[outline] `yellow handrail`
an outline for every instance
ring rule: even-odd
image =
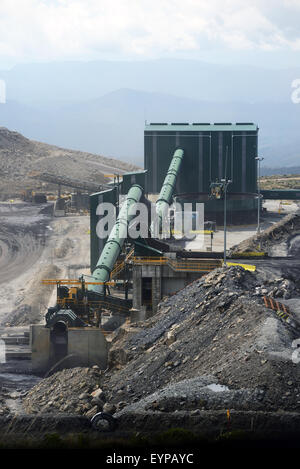
[[[148,264],[165,265],[169,265],[173,270],[178,271],[203,272],[209,272],[222,265],[222,261],[217,259],[216,260],[206,259],[199,260],[195,261],[195,260],[184,261],[172,259],[164,257],[156,257],[158,258],[150,257],[134,257],[132,261],[136,264]]]
[[[255,272],[256,270],[256,266],[254,265],[247,264],[235,263],[227,262],[227,265],[230,266],[239,266],[243,268],[243,269],[248,271]]]
[[[125,258],[125,260],[116,265],[114,269],[112,270],[110,278],[112,279],[120,273],[125,267],[126,262],[128,261],[133,254],[134,252],[134,248],[132,248]]]

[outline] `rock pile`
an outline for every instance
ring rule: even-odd
[[[73,369],[68,369],[58,372],[43,380],[31,390],[27,394],[23,402],[26,412],[31,413],[62,413],[86,415],[91,417],[96,413],[99,408],[101,411],[105,403],[105,396],[100,387],[101,372],[98,367],[88,368],[77,367]]]
[[[115,403],[121,401],[139,407],[139,401],[148,396],[147,403],[160,401],[159,393],[164,393],[168,386],[183,383],[183,401],[176,391],[174,400],[168,391],[173,410],[175,401],[179,410],[186,408],[220,408],[230,404],[237,409],[256,409],[262,407],[266,409],[300,409],[299,367],[292,360],[293,349],[292,344],[294,339],[298,338],[300,332],[285,322],[272,311],[265,308],[261,296],[274,293],[276,288],[279,293],[284,280],[270,282],[262,288],[259,273],[252,274],[239,267],[217,269],[205,277],[194,282],[176,295],[162,302],[158,314],[143,325],[139,325],[139,330],[124,336],[114,343],[110,353],[112,369],[103,377],[102,387],[106,390],[108,401]],[[224,385],[229,388],[218,393],[194,383],[193,379],[206,379],[210,375],[210,384]],[[163,408],[168,407],[164,398]],[[291,289],[297,287],[290,282]]]
[[[299,294],[299,290],[297,286],[293,280],[281,278],[278,278],[274,280],[265,281],[262,285],[255,287],[255,296],[266,296],[274,298],[278,298],[289,299],[293,296]]]
[[[7,415],[10,413],[10,410],[6,404],[6,401],[4,397],[2,395],[0,398],[0,417]]]
[[[239,244],[231,248],[230,253],[232,255],[238,255],[238,253],[256,251],[263,251],[272,255],[272,252],[276,246],[285,243],[287,251],[289,247],[290,238],[300,234],[300,211],[287,215],[281,220],[262,232],[260,235],[255,235],[245,240]],[[293,252],[292,255],[298,254],[298,247],[297,249],[297,253]]]
[[[265,307],[262,296],[286,290],[298,292],[298,284],[281,279],[262,283],[260,273],[250,273],[239,267],[223,267],[195,281],[175,295],[161,302],[158,313],[148,321],[124,326],[115,334],[110,351],[108,371],[101,373],[97,370],[79,369],[62,371],[45,380],[30,392],[25,401],[26,411],[33,412],[48,410],[89,415],[100,409],[125,413],[152,411],[173,412],[186,410],[192,412],[230,408],[237,410],[287,410],[300,411],[300,367],[293,358],[295,351],[293,347],[294,340],[300,338],[300,331],[296,323],[290,324],[286,322],[273,311]]]

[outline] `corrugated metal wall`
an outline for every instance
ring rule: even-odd
[[[224,178],[226,168],[227,176],[233,179],[233,183],[229,186],[229,192],[237,192],[252,193],[256,192],[257,180],[256,164],[258,128],[253,124],[217,124],[177,125],[151,124],[146,126],[144,136],[144,166],[147,171],[147,189],[150,194],[159,192],[170,163],[174,150],[178,147],[183,148],[185,153],[175,193],[188,193],[209,192],[211,182]],[[226,152],[228,153],[226,166]]]
[[[146,181],[146,175],[147,171],[138,171],[136,172],[132,172],[123,174],[122,177],[121,190],[120,192],[125,195],[126,195],[133,184],[138,184],[142,187],[143,187],[144,191],[147,192]]]
[[[98,222],[100,218],[96,213],[97,208],[100,203],[106,202],[114,204],[116,207],[117,197],[117,192],[116,187],[108,190],[93,194],[90,197],[90,258],[91,272],[93,272],[96,266],[98,260],[106,241],[107,237],[103,239],[98,237],[96,231],[96,227]]]

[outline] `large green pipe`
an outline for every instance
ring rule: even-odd
[[[122,206],[115,224],[109,236],[100,256],[92,275],[95,282],[106,282],[110,279],[110,274],[119,255],[122,249],[124,242],[127,237],[128,228],[130,221],[134,218],[135,214],[129,214],[130,209],[134,204],[139,202],[143,193],[143,188],[135,183],[128,192],[126,200]],[[104,293],[104,285],[100,285],[96,286],[91,286],[90,289],[99,293]]]
[[[161,231],[163,218],[171,202],[173,193],[175,188],[177,178],[180,168],[184,154],[184,150],[178,148],[174,153],[166,176],[163,184],[158,198],[156,202],[156,212],[158,219],[158,228],[159,234]]]

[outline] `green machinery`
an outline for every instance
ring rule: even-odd
[[[228,221],[234,223],[241,223],[246,216],[248,221],[256,221],[257,209],[257,176],[258,128],[256,124],[248,122],[231,123],[223,122],[211,124],[203,122],[185,123],[150,123],[145,126],[144,137],[144,167],[147,171],[146,182],[148,194],[158,194],[175,148],[184,148],[184,157],[176,183],[176,199],[178,203],[193,203],[193,212],[197,203],[205,203],[205,220],[214,221],[221,224],[223,217],[223,204],[221,200],[210,198],[211,184],[226,177],[232,180],[228,192]]]
[[[138,184],[133,184],[128,191],[126,199],[122,205],[115,223],[105,243],[102,244],[102,248],[97,260],[92,259],[92,275],[90,279],[86,280],[82,278],[76,281],[57,282],[57,303],[55,307],[49,308],[46,317],[46,325],[51,328],[58,322],[65,322],[68,327],[85,327],[92,326],[99,327],[102,308],[109,309],[116,314],[128,312],[132,304],[127,298],[114,297],[106,293],[106,287],[109,283],[112,271],[122,251],[124,243],[128,236],[128,228],[136,213],[131,210],[134,205],[142,200],[144,189]],[[161,228],[163,217],[171,202],[184,154],[183,150],[179,148],[174,152],[155,207],[159,228]],[[117,200],[109,190],[102,193],[113,200]],[[95,220],[90,224],[95,231],[96,225]],[[95,251],[95,243],[94,241],[91,245]],[[91,232],[91,242],[95,236]],[[98,208],[92,207],[96,214]],[[98,201],[100,194],[96,194]]]
[[[143,188],[135,183],[130,189],[127,195],[127,199],[122,206],[116,222],[110,234],[98,261],[95,269],[93,272],[92,276],[95,282],[104,282],[100,285],[90,286],[90,290],[94,291],[104,295],[105,283],[109,280],[111,272],[122,250],[123,244],[127,237],[128,227],[130,222],[133,217],[130,213],[130,208],[135,204],[139,202],[143,193]]]
[[[104,308],[109,309],[116,313],[120,312],[128,312],[131,306],[131,301],[126,299],[106,295],[105,286],[109,280],[111,272],[122,249],[124,242],[127,237],[127,230],[130,222],[133,217],[130,213],[131,207],[141,199],[143,192],[143,188],[135,183],[129,190],[126,200],[123,204],[114,226],[105,244],[92,275],[91,279],[87,281],[82,278],[77,281],[57,281],[57,303],[55,307],[49,308],[46,317],[46,325],[51,328],[58,322],[63,322],[69,327],[83,327],[94,326],[99,327],[100,323],[101,310]]]
[[[175,188],[177,179],[183,159],[184,153],[183,149],[177,149],[174,153],[168,170],[160,192],[156,204],[155,208],[157,216],[157,230],[154,229],[154,225],[153,223],[151,231],[156,234],[160,234],[162,227],[163,223],[163,219],[166,215],[167,210],[170,205]]]
[[[123,244],[127,237],[127,230],[132,219],[131,208],[135,203],[139,202],[143,194],[143,188],[135,183],[128,192],[127,197],[121,208],[115,224],[106,242],[90,279],[86,280],[83,276],[77,280],[68,279],[62,280],[46,280],[42,283],[57,285],[57,301],[55,307],[49,307],[45,317],[47,326],[37,325],[31,326],[31,334],[32,364],[34,370],[43,372],[54,367],[84,366],[99,365],[102,369],[107,367],[107,343],[104,336],[105,328],[101,328],[101,315],[104,308],[114,313],[106,326],[106,330],[113,330],[123,322],[129,310],[132,306],[132,301],[122,297],[107,295],[105,286],[109,283],[111,272],[122,250]]]

